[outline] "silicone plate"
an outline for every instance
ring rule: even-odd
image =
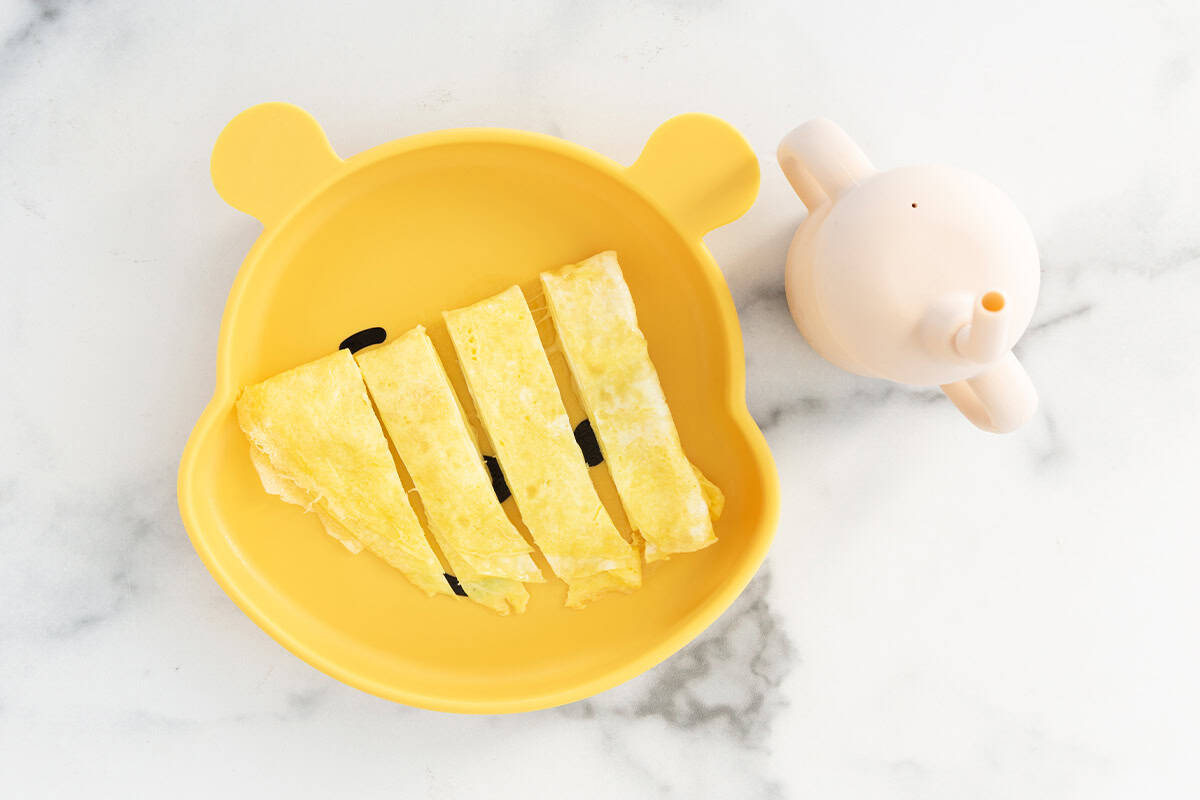
[[[220,585],[253,620],[294,654],[348,684],[392,700],[432,709],[484,713],[531,710],[585,698],[647,670],[695,637],[735,600],[763,559],[777,523],[778,480],[768,448],[745,408],[743,351],[737,318],[726,286],[700,236],[746,212],[758,192],[758,161],[738,132],[713,116],[691,114],[673,118],[655,131],[637,162],[628,168],[571,143],[535,133],[491,129],[450,130],[400,139],[342,161],[312,117],[295,106],[272,102],[246,110],[226,127],[215,144],[211,175],[223,199],[263,221],[265,230],[245,259],[228,298],[219,336],[216,390],[187,443],[179,473],[179,506],[194,546]],[[581,612],[561,608],[565,587],[557,581],[534,587],[527,614],[503,618],[460,597],[427,598],[390,567],[369,554],[352,556],[324,532],[314,516],[263,492],[232,410],[240,387],[333,351],[353,333],[376,326],[397,335],[419,323],[427,326],[464,398],[439,314],[520,283],[537,310],[537,274],[606,249],[617,250],[686,451],[728,496],[716,546],[649,568],[642,591],[604,598]],[[592,468],[607,507],[620,509],[604,466]],[[583,419],[576,400],[567,396],[573,425]]]

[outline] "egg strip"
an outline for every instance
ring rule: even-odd
[[[428,542],[409,501],[353,356],[347,350],[340,351],[245,388],[236,403],[237,421],[251,443],[252,459],[266,490],[317,513],[328,532],[354,552],[364,545],[428,594],[452,594],[440,564]]]
[[[361,351],[355,356],[384,427],[421,498],[429,528],[468,597],[504,614],[523,611],[530,595],[521,581],[541,582],[545,579],[529,555],[532,549],[510,522],[492,489],[491,480],[443,366],[424,328],[419,326],[383,346]]]
[[[645,339],[638,326],[634,303],[615,254],[609,250],[575,265],[541,274],[541,282],[564,353],[631,525],[645,541],[645,555],[648,562],[707,547],[716,541],[710,514],[724,503],[719,489],[698,474],[685,455]]]
[[[617,530],[599,498],[589,476],[532,317],[518,286],[468,307],[443,313],[470,392],[523,520],[554,572],[570,585],[583,582],[585,589],[568,593],[568,605],[583,605],[600,590],[637,588],[641,583],[640,558]]]

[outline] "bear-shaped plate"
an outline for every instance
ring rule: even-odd
[[[310,115],[289,103],[269,103],[250,108],[231,121],[215,144],[211,168],[216,189],[230,204],[258,218],[265,227],[234,280],[220,327],[215,392],[191,434],[181,462],[178,489],[181,514],[197,551],[223,589],[253,620],[289,650],[337,679],[380,696],[415,706],[456,712],[497,713],[543,708],[587,697],[641,673],[683,646],[719,616],[745,587],[767,552],[779,514],[778,481],[769,451],[744,402],[744,353],[737,316],[725,281],[700,237],[739,216],[754,202],[759,178],[757,159],[737,131],[716,117],[693,113],[670,119],[654,132],[637,161],[628,168],[571,142],[529,132],[483,128],[440,131],[398,139],[343,161]],[[726,493],[726,508],[716,527],[717,545],[649,567],[641,591],[602,598],[584,610],[565,609],[561,581],[532,586],[528,612],[505,618],[456,596],[428,598],[382,561],[367,554],[352,556],[322,530],[317,517],[267,494],[259,483],[233,409],[240,388],[331,352],[345,342],[360,347],[425,324],[462,398],[467,396],[439,315],[519,284],[536,307],[539,273],[609,249],[617,251],[687,456]],[[619,503],[603,463],[591,468],[605,505],[620,518]],[[565,391],[573,427],[584,421],[578,402]]]

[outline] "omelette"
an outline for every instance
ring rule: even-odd
[[[427,595],[452,595],[439,560],[428,543],[403,486],[353,355],[347,349],[339,351],[245,388],[236,402],[237,421],[251,443],[251,458],[266,490],[316,513],[328,532],[354,553],[365,547],[401,572]]]
[[[723,494],[687,460],[644,336],[638,326],[634,303],[615,254],[609,251],[555,271],[542,273],[541,281],[557,334],[581,399],[592,424],[630,524],[644,542],[647,563],[668,558],[673,554],[696,551],[716,542],[713,524],[723,505]]]
[[[429,529],[468,597],[502,614],[523,612],[530,596],[522,581],[541,582],[545,579],[530,556],[532,548],[519,534],[502,509],[491,484],[491,480],[442,363],[423,327],[418,326],[387,344],[360,352],[355,356],[384,427],[420,496]]]
[[[568,584],[567,606],[582,607],[600,594],[612,590],[628,591],[641,586],[641,557],[619,533],[598,496],[577,443],[531,313],[518,286],[468,307],[442,313],[471,395],[526,527],[556,574]]]

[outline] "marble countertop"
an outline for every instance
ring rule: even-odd
[[[0,796],[239,796],[717,798],[1058,798],[1197,797],[1200,696],[1200,524],[1195,502],[1200,475],[1200,16],[1193,1],[1065,3],[524,2],[497,4],[7,0],[0,8],[0,239],[5,243],[0,315]],[[181,448],[213,385],[216,334],[225,296],[258,226],[224,205],[209,185],[208,157],[215,134],[240,109],[267,99],[288,99],[314,112],[344,155],[408,133],[461,125],[500,125],[554,133],[629,163],[655,125],[679,111],[712,111],[742,129],[761,159],[764,185],[754,210],[707,238],[736,299],[745,336],[749,403],[776,457],[785,494],[780,529],[766,565],[737,604],[691,646],[643,676],[581,704],[511,717],[463,717],[403,708],[343,686],[285,652],[230,603],[193,552],[178,516],[173,482]],[[839,120],[881,166],[937,160],[969,167],[1001,184],[1028,214],[1042,251],[1044,292],[1019,353],[1041,391],[1042,411],[1024,431],[1003,438],[976,432],[940,397],[842,373],[815,356],[792,326],[781,289],[785,247],[803,212],[772,158],[780,136],[816,114]]]

